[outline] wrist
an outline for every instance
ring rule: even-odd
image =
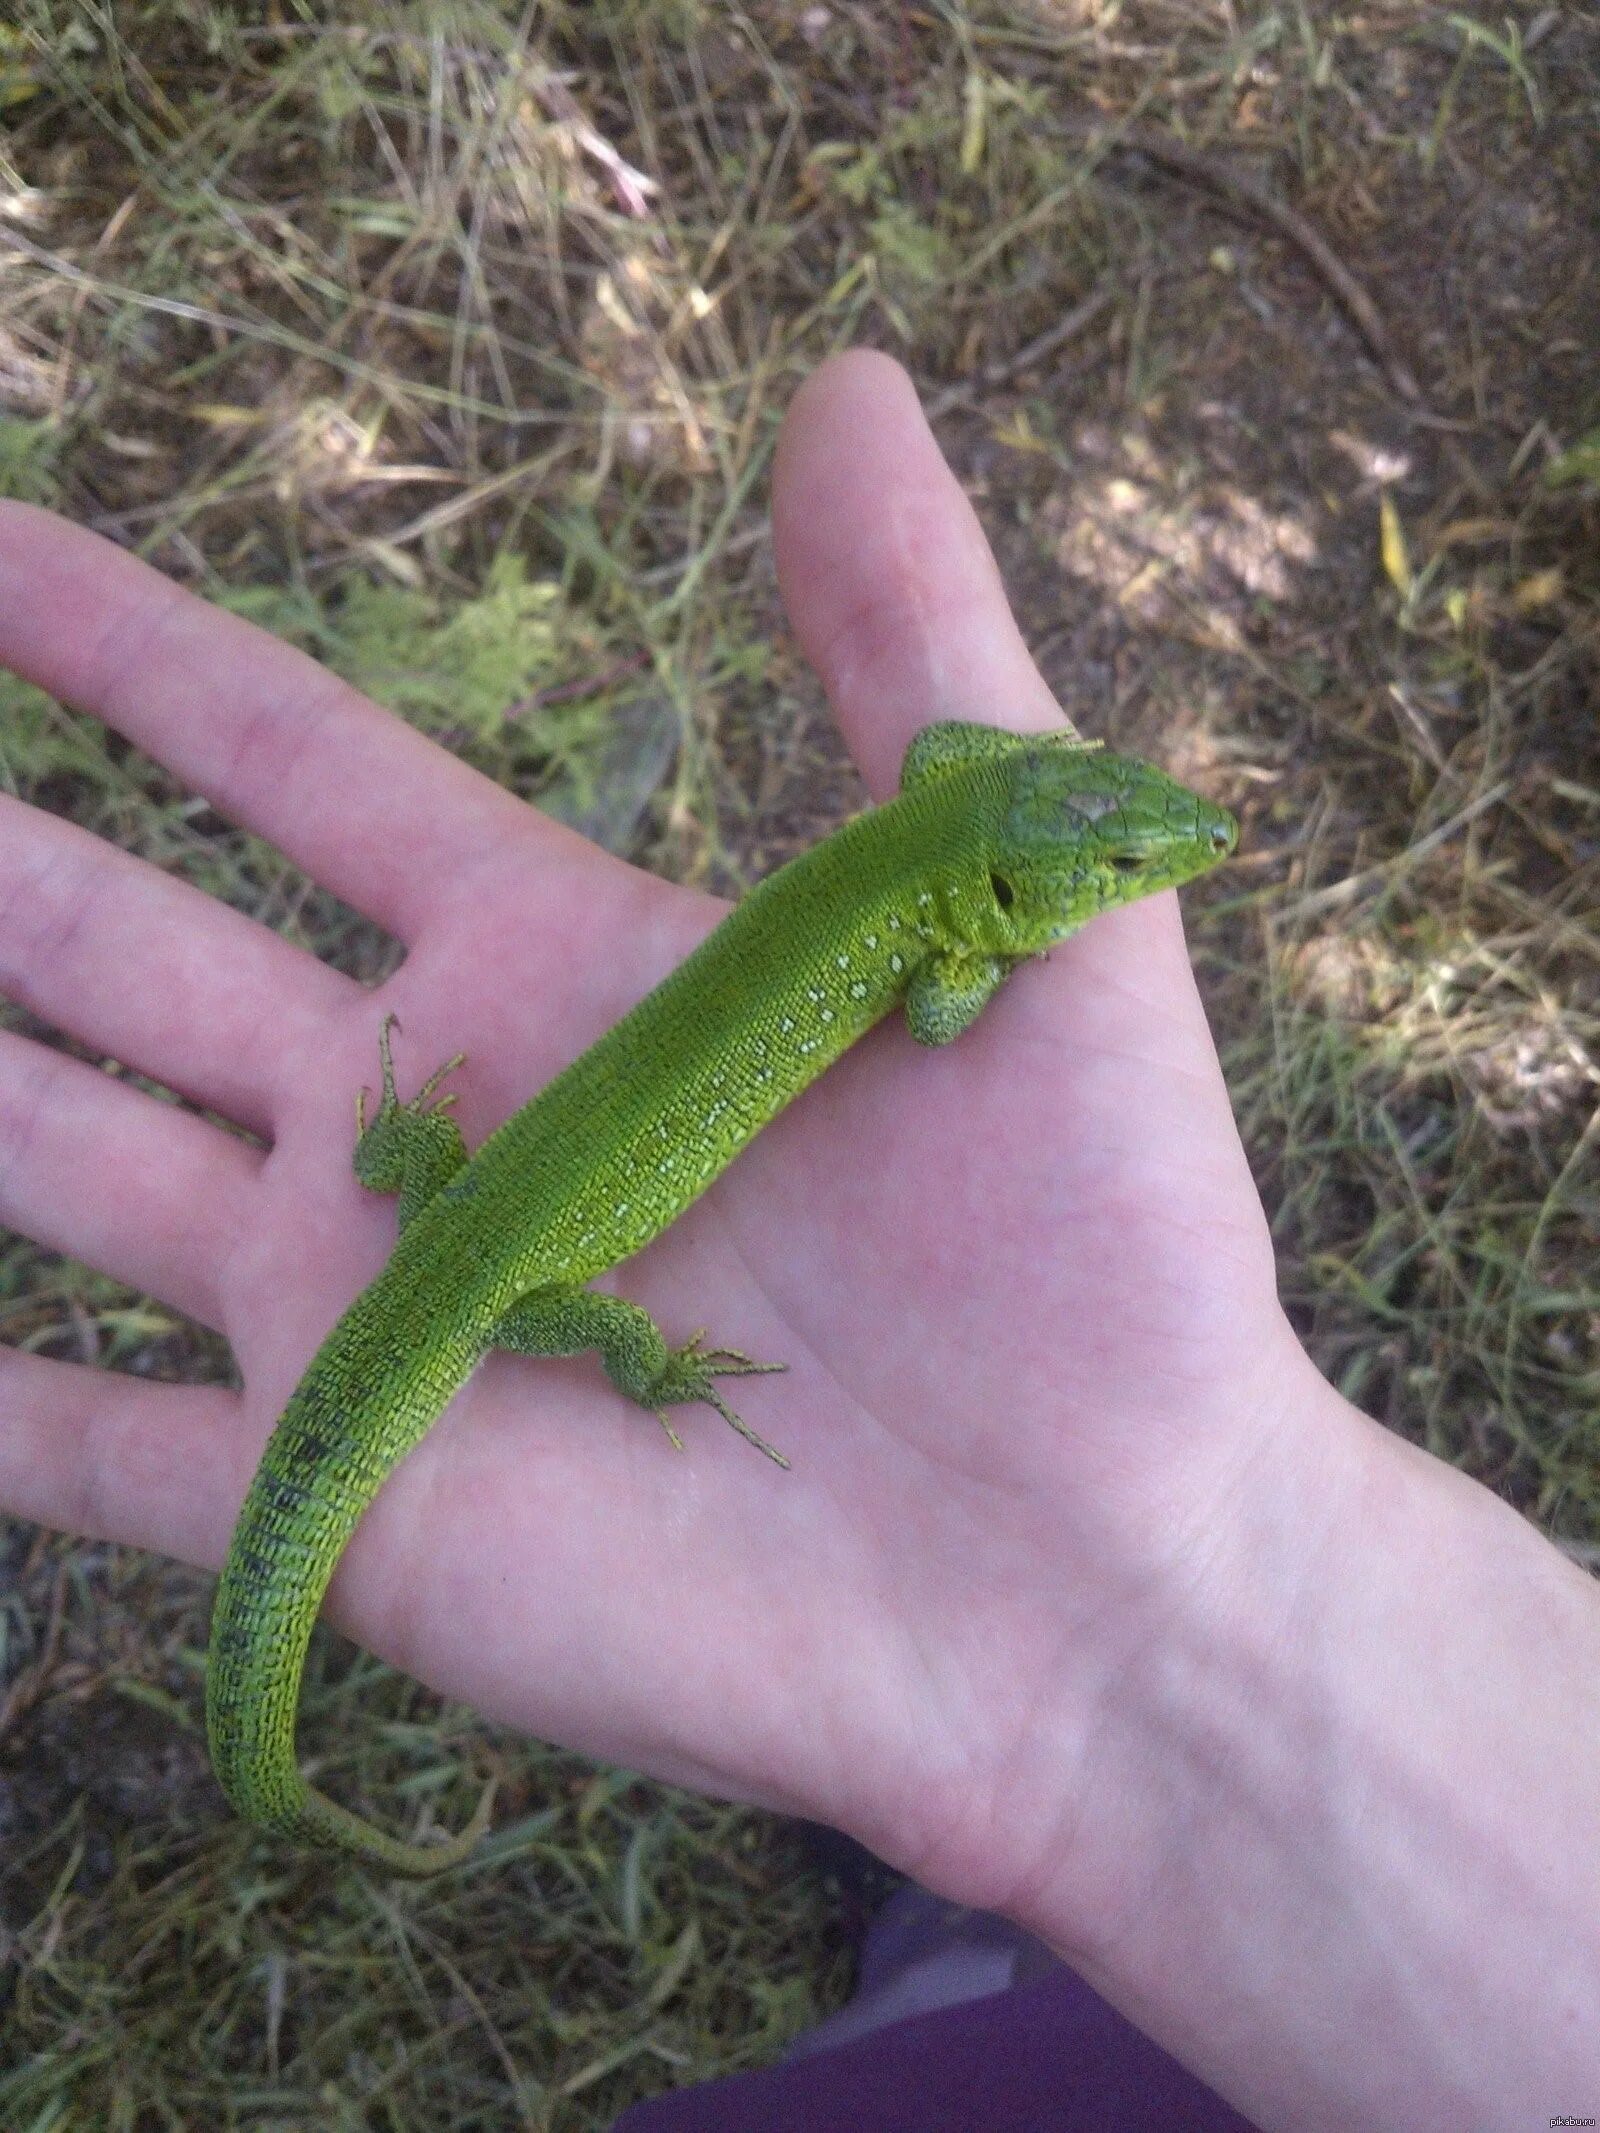
[[[1286,1328],[1285,1354],[1254,1400],[1242,1399],[1236,1427],[1198,1459],[1145,1520],[1161,1529],[1144,1553],[1159,1566],[1145,1578],[1096,1660],[1097,1709],[1084,1734],[1095,1744],[1074,1776],[1076,1799],[1055,1861],[1018,1893],[1026,1922],[1085,1970],[1112,1966],[1161,1906],[1161,1887],[1206,1850],[1192,1817],[1247,1812],[1258,1791],[1275,1798],[1277,1782],[1317,1767],[1309,1752],[1294,1758],[1283,1736],[1314,1722],[1312,1708],[1339,1702],[1337,1676],[1349,1658],[1329,1624],[1335,1595],[1371,1541],[1368,1496],[1378,1487],[1390,1442],[1322,1380]]]
[[[1590,1584],[1489,1492],[1359,1416],[1305,1365],[1292,1377],[1282,1417],[1249,1433],[1249,1454],[1192,1529],[1106,1680],[1055,1871],[1036,1875],[1013,1908],[1143,2026],[1266,2126],[1490,2125],[1562,2107],[1575,2082],[1592,2098],[1600,2081],[1600,1844],[1600,1605]]]

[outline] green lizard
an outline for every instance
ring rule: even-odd
[[[305,1783],[295,1761],[295,1718],[304,1655],[332,1570],[369,1501],[492,1347],[551,1357],[596,1348],[614,1385],[673,1431],[666,1408],[703,1401],[772,1459],[788,1464],[725,1404],[714,1381],[777,1368],[695,1337],[673,1349],[643,1309],[584,1285],[639,1250],[696,1200],[756,1132],[898,1003],[918,1041],[944,1045],[969,1025],[1019,962],[1047,950],[1099,912],[1198,875],[1234,847],[1233,818],[1154,769],[1064,731],[1037,738],[959,722],[925,727],[909,745],[897,798],[851,822],[763,882],[664,982],[469,1156],[438,1088],[454,1059],[403,1106],[397,1099],[386,1020],[381,1034],[382,1098],[370,1124],[359,1100],[355,1173],[368,1188],[398,1194],[400,1235],[388,1263],[329,1333],[272,1433],[238,1520],[216,1599],[207,1687],[209,1739],[218,1777],[238,1810],[277,1831],[401,1874],[426,1875],[462,1860],[488,1825],[489,1795],[461,1837],[429,1846],[391,1838]]]

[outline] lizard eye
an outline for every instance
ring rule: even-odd
[[[1140,873],[1143,861],[1138,856],[1128,853],[1112,853],[1110,857],[1110,863],[1114,871],[1121,876],[1128,877]]]
[[[1009,910],[1014,902],[1014,891],[1009,881],[997,873],[991,873],[990,878],[991,887],[997,904],[1002,910]]]

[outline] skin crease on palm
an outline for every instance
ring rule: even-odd
[[[497,1721],[662,1775],[838,1824],[945,1895],[1012,1911],[1113,1978],[1126,1945],[1122,2004],[1261,2112],[1316,2069],[1334,2103],[1272,2124],[1465,2124],[1431,2058],[1415,2077],[1441,2115],[1397,2105],[1388,2064],[1329,2047],[1319,2009],[1382,2004],[1420,2067],[1441,2027],[1382,1900],[1289,1888],[1280,1936],[1310,1981],[1288,1997],[1250,1970],[1273,1887],[1293,1871],[1308,1805],[1355,1857],[1360,1824],[1307,1788],[1324,1746],[1320,1706],[1292,1737],[1277,1848],[1251,1772],[1229,1794],[1223,1780],[1326,1649],[1389,1650],[1398,1721],[1350,1693],[1419,1853],[1439,1814],[1393,1742],[1487,1738],[1463,1799],[1518,1802],[1480,1847],[1501,1933],[1548,1878],[1503,1832],[1554,1828],[1573,1891],[1585,1887],[1590,1788],[1581,1757],[1535,1751],[1592,1694],[1593,1594],[1488,1494],[1356,1419],[1318,1380],[1279,1310],[1270,1245],[1168,893],[1105,916],[1014,978],[966,1036],[929,1053],[892,1017],[801,1098],[661,1240],[609,1281],[681,1340],[695,1330],[791,1369],[743,1388],[747,1417],[794,1462],[784,1475],[703,1410],[684,1410],[685,1454],[607,1384],[598,1364],[493,1357],[372,1505],[333,1583],[330,1617],[385,1658]],[[0,1505],[19,1515],[217,1568],[267,1432],[323,1333],[386,1259],[396,1218],[351,1175],[355,1090],[376,1085],[380,1019],[393,1009],[402,1095],[460,1048],[459,1115],[470,1147],[592,1041],[696,944],[721,907],[600,853],[460,765],[312,664],[87,533],[26,507],[0,505],[0,661],[112,725],[405,944],[404,965],[374,994],[197,892],[62,822],[0,795],[0,993],[259,1136],[259,1147],[16,1034],[0,1033],[0,1222],[107,1271],[229,1338],[245,1390],[168,1386],[0,1351]],[[933,718],[1047,730],[1060,715],[1022,646],[977,522],[893,363],[862,353],[829,362],[795,396],[777,453],[772,506],[783,599],[875,798],[892,793],[909,736]],[[1159,1705],[1224,1623],[1246,1626],[1245,1718],[1185,1759],[1128,1740],[1129,1680]],[[1510,1955],[1497,1975],[1438,1987],[1489,2067],[1493,2008],[1519,2043],[1539,2033],[1515,1992],[1542,1964]],[[1231,1866],[1272,1850],[1248,1896],[1191,1887],[1185,1940],[1169,1895],[1233,1827]],[[1424,1537],[1400,1574],[1443,1598],[1415,1631],[1382,1567],[1399,1534]],[[1435,1681],[1488,1686],[1480,1707],[1427,1714]],[[1463,1565],[1505,1565],[1481,1624]],[[1460,1949],[1473,1933],[1417,1903],[1434,1945]],[[1285,2074],[1255,2080],[1262,2035],[1283,2032]],[[1588,1948],[1576,1895],[1556,1945]],[[1363,1535],[1378,1535],[1357,1579],[1335,1576]],[[1161,1840],[1129,1848],[1133,1797]]]

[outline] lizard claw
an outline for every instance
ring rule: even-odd
[[[781,1363],[758,1363],[739,1350],[705,1347],[706,1329],[702,1327],[669,1355],[656,1396],[677,1404],[701,1401],[713,1407],[735,1431],[785,1471],[791,1463],[737,1415],[721,1398],[711,1381],[718,1375],[741,1376],[781,1372],[788,1367]],[[653,1409],[674,1445],[682,1450],[682,1441],[659,1408]]]

